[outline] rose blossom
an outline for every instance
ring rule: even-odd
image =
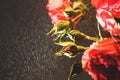
[[[48,10],[48,13],[52,20],[53,25],[54,24],[60,20],[68,20],[68,18],[64,15],[63,10],[64,10],[69,7],[71,6],[71,4],[70,0],[49,0],[47,6],[46,6]]]
[[[86,70],[92,77],[93,78],[95,79],[93,80],[120,80],[120,43],[116,42],[111,38],[104,38],[104,39],[99,41],[92,44],[89,49],[85,51],[82,57],[82,66],[84,70],[85,68],[85,72]]]
[[[98,21],[103,28],[108,31],[113,35],[120,35],[120,27],[115,19],[116,18],[120,18],[120,0],[92,0],[91,2],[94,7],[95,7],[97,12],[96,17]]]
[[[104,9],[97,9],[97,12],[96,17],[98,21],[104,29],[111,33],[113,35],[120,35],[120,28],[119,28],[117,23],[115,19],[112,15],[111,12],[108,11]]]

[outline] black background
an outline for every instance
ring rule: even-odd
[[[67,80],[67,78],[71,64],[75,61],[79,62],[80,60],[80,55],[75,58],[71,59],[69,59],[65,57],[58,57],[54,56],[54,53],[59,50],[60,50],[61,47],[54,45],[54,44],[51,37],[46,35],[46,34],[52,27],[51,21],[48,15],[47,10],[45,7],[47,3],[47,0],[1,0],[0,3],[0,80]],[[88,13],[83,19],[77,26],[77,28],[83,32],[92,36],[96,36],[97,38],[97,32],[95,14],[95,10],[91,9]],[[85,72],[82,72],[75,78],[72,80],[92,80],[90,76]],[[83,45],[87,46],[92,42],[84,40],[80,40],[79,43]],[[86,0],[86,3],[90,3],[90,0]]]

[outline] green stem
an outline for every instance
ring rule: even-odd
[[[99,23],[97,22],[98,34],[101,41],[103,39],[102,36],[100,29]]]
[[[80,14],[75,17],[71,20],[73,23],[72,27],[73,25],[73,29],[77,28],[76,27],[76,24],[81,20],[82,16],[86,15],[85,14],[81,12]]]
[[[84,15],[85,14],[81,13],[70,21],[75,22],[76,20]]]
[[[78,46],[77,45],[77,49],[81,51],[82,50],[86,50],[90,47]]]
[[[78,34],[83,37],[89,40],[96,41],[100,40],[99,39],[94,37],[92,37],[83,33],[79,31],[79,33]]]

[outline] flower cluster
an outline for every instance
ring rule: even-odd
[[[84,3],[82,0],[77,0],[73,1],[67,0],[56,0],[58,1],[52,0],[48,0],[48,3],[46,7],[48,9],[48,13],[52,21],[53,27],[47,34],[50,34],[55,42],[55,44],[63,46],[63,48],[59,51],[54,54],[57,56],[66,56],[70,58],[72,58],[76,56],[81,52],[83,52],[83,54],[79,64],[78,63],[73,65],[72,65],[70,74],[68,79],[70,80],[71,78],[74,74],[78,74],[80,72],[75,72],[76,68],[78,69],[82,69],[79,67],[81,67],[86,71],[87,71],[90,76],[95,80],[120,80],[120,0],[91,0],[91,3],[94,8],[96,11],[96,18],[98,22],[98,23],[105,31],[109,32],[111,36],[109,37],[103,37],[99,39],[95,37],[91,37],[91,36],[85,34],[78,30],[76,30],[76,24],[80,21],[81,21],[83,17],[87,14],[87,11],[91,11],[88,8],[89,6],[85,4]],[[89,47],[84,47],[86,46],[76,44],[76,38],[79,38],[77,37],[82,37],[88,40],[94,41],[93,42]],[[79,65],[81,62],[82,66]]]

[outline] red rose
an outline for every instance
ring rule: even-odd
[[[93,79],[94,77],[94,80],[120,80],[120,43],[115,42],[112,38],[106,38],[104,39],[92,44],[89,49],[85,51],[82,57],[82,66],[85,70],[86,71],[92,76]]]
[[[117,20],[116,22],[115,18],[120,18],[120,0],[92,0],[91,2],[94,7],[96,8],[97,14],[96,16],[98,21],[103,28],[108,31],[113,35],[120,35],[120,29],[118,25],[117,24]]]
[[[120,35],[120,29],[115,19],[112,15],[111,12],[108,11],[104,9],[98,9],[96,10],[97,12],[96,17],[98,21],[102,27],[113,35]]]
[[[48,10],[48,13],[52,20],[53,25],[54,24],[60,20],[68,20],[68,18],[63,14],[63,10],[64,10],[69,7],[71,6],[71,4],[70,0],[49,0],[47,6],[46,6]]]

